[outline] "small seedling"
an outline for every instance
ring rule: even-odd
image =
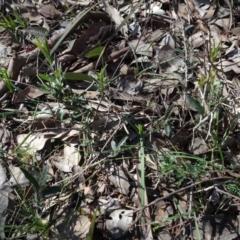
[[[117,156],[117,155],[121,150],[122,147],[126,142],[128,138],[127,136],[123,138],[118,144],[118,146],[114,140],[111,141],[111,146],[113,151],[112,156]]]

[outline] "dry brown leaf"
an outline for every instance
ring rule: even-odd
[[[157,42],[163,37],[164,33],[164,31],[160,29],[157,29],[148,36],[147,37],[145,41],[147,42],[145,43],[150,43]]]
[[[97,91],[88,91],[86,92],[85,90],[77,89],[72,89],[73,93],[79,94],[79,95],[84,93],[84,97],[87,99],[99,99],[99,92]]]
[[[96,36],[99,32],[102,27],[106,26],[106,23],[102,21],[98,21],[100,22],[94,23],[87,29],[84,32],[81,36],[81,37],[76,39],[71,47],[70,47],[61,53],[64,54],[69,54],[71,53],[75,55],[81,54],[86,51],[88,47],[88,43],[91,38]]]
[[[61,217],[63,218],[60,218],[55,226],[58,229],[59,235],[54,238],[55,239],[62,239],[81,240],[85,240],[87,237],[91,223],[88,217],[79,213],[73,209],[70,208],[65,212],[62,211],[65,209],[61,209],[58,214],[63,216]],[[63,212],[63,215],[61,213]]]
[[[113,129],[115,130],[119,122],[119,118],[117,114],[106,114],[108,115],[103,114],[99,114],[100,119],[94,120],[91,126],[91,129],[94,131],[100,131],[100,128],[105,127],[107,131],[111,129]]]
[[[234,72],[238,74],[240,73],[240,68],[237,63],[231,62],[233,61],[223,60],[222,63],[221,61],[217,67],[219,69],[224,71],[225,72],[233,71]]]
[[[176,71],[184,71],[184,69],[186,66],[186,64],[183,59],[176,56],[174,52],[174,48],[173,48],[169,45],[164,45],[164,46],[160,48],[156,54],[155,58],[158,65],[159,63],[160,67],[160,72],[161,74],[162,70],[168,73],[172,73]]]
[[[182,34],[184,30],[184,20],[175,20],[177,21],[173,22],[172,27],[175,34],[173,35],[178,36],[182,36]]]
[[[212,18],[215,13],[215,12],[217,8],[217,7],[213,5],[212,4],[206,13],[203,17],[203,19],[208,19]]]
[[[67,172],[72,172],[73,168],[73,166],[78,166],[79,162],[81,157],[79,152],[76,148],[76,142],[73,141],[69,143],[64,145],[64,156],[62,157],[58,157],[57,160],[59,161],[53,161],[53,163],[60,171]]]
[[[154,208],[154,220],[158,222],[162,220],[164,220],[168,218],[172,215],[174,214],[174,210],[172,205],[169,202],[161,201],[157,203]],[[171,224],[171,220],[167,223]]]
[[[210,31],[211,36],[211,40],[210,38],[212,48],[214,48],[218,46],[218,45],[221,41],[221,40],[218,33],[217,32],[212,30],[213,31]]]
[[[85,178],[84,176],[82,167],[75,165],[74,165],[72,169],[74,177],[75,176],[77,176],[78,183],[81,184],[85,183]]]
[[[144,41],[134,40],[133,40],[128,43],[136,54],[140,55],[144,55],[150,57],[152,57],[153,53],[152,43],[147,43],[149,44],[142,42]]]
[[[200,32],[195,33],[191,36],[189,38],[189,42],[192,46],[193,48],[197,48],[203,45],[205,41],[204,32],[202,31],[198,31]]]
[[[189,18],[189,9],[187,5],[182,3],[180,5],[179,3],[177,15],[182,18],[186,20],[190,19]]]
[[[23,14],[28,12],[35,11],[37,10],[36,5],[31,2],[33,1],[24,1],[24,3],[23,4],[19,4],[13,1],[12,2],[11,6],[13,10],[21,14]]]
[[[30,22],[36,22],[40,21],[43,17],[39,12],[35,11],[30,11],[32,12],[29,12],[22,14],[22,17],[28,19],[29,19]]]
[[[111,174],[108,178],[110,182],[114,185],[121,194],[127,195],[129,193],[129,189],[130,185],[128,177],[126,175],[122,169],[118,166],[112,166],[111,170],[110,168]]]
[[[48,139],[43,135],[45,134],[39,133],[35,134],[30,134],[32,135],[26,134],[21,134],[17,136],[17,139],[18,145],[21,145],[21,148],[25,150],[31,154],[43,149]]]
[[[165,15],[166,14],[164,10],[160,8],[162,7],[158,5],[160,4],[158,3],[153,3],[146,12],[149,14],[161,15]]]
[[[43,95],[45,95],[43,94],[45,93],[40,90],[32,86],[29,86],[27,87],[23,90],[21,92],[15,93],[14,97],[13,102],[14,103],[24,102],[25,100],[34,99],[35,99]]]
[[[109,15],[114,22],[115,22],[116,28],[116,29],[122,25],[120,29],[122,33],[125,37],[128,37],[127,31],[128,33],[128,28],[125,22],[125,24],[122,23],[125,21],[123,17],[122,18],[118,10],[115,8],[111,6],[104,0],[102,0],[105,10]]]
[[[124,92],[129,94],[130,95],[135,95],[139,93],[141,91],[142,87],[142,82],[141,80],[137,80],[134,76],[127,76],[123,78],[118,85],[118,91],[120,92]]]
[[[179,84],[179,80],[178,77],[174,76],[176,77],[170,75],[170,76],[166,78],[162,77],[163,78],[158,78],[148,79],[144,80],[144,86],[143,90],[148,92],[152,92],[160,88],[161,93],[165,95],[168,95],[172,93],[177,85]]]
[[[9,180],[11,184],[15,185],[15,184],[20,186],[24,188],[25,187],[29,185],[30,183],[29,181],[19,167],[13,166],[15,165],[10,165],[9,168],[11,176],[11,178]]]
[[[58,10],[52,5],[44,5],[39,9],[39,13],[45,17],[49,19],[55,19],[59,18],[62,14],[63,13]]]
[[[231,31],[233,34],[239,37],[240,37],[240,27],[235,27],[237,28],[232,28]]]
[[[209,149],[205,142],[202,138],[198,137],[194,138],[191,145],[190,144],[190,148],[189,150],[195,155],[201,154],[205,153],[209,151]]]
[[[222,19],[218,19],[215,23],[217,25],[221,27],[226,31],[229,29],[230,22],[230,18],[220,18]]]

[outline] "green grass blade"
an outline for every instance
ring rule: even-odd
[[[140,193],[141,199],[141,206],[143,207],[145,204],[145,155],[144,151],[143,136],[143,127],[142,125],[138,125],[139,136],[140,148],[139,155],[141,163],[141,195]]]
[[[65,39],[70,33],[73,29],[75,29],[83,17],[95,7],[96,7],[97,4],[94,5],[86,10],[79,13],[73,20],[66,28],[64,33],[54,46],[51,51],[50,53],[51,57],[55,51],[56,51],[59,46]]]
[[[93,216],[89,230],[89,232],[88,232],[86,240],[93,240],[94,228],[95,228],[96,216],[97,212],[95,209]]]

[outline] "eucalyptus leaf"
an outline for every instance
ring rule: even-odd
[[[40,187],[44,187],[46,184],[47,179],[48,175],[48,167],[49,169],[48,165],[45,165],[43,168],[42,172],[41,173],[40,180],[39,178],[39,183]]]
[[[35,177],[31,174],[25,169],[21,167],[20,168],[21,170],[25,176],[30,182],[31,183],[32,183],[35,188],[38,189],[40,188],[38,182]]]
[[[43,74],[39,73],[39,77],[44,80],[47,81],[52,81],[52,78],[50,76]]]
[[[46,200],[46,198],[50,198],[57,195],[57,194],[61,192],[61,187],[57,186],[52,186],[48,188],[43,192],[43,196]]]
[[[89,75],[83,73],[79,73],[67,72],[68,73],[64,73],[64,78],[68,80],[75,80],[80,81],[78,80],[93,82],[92,76],[91,78]]]
[[[119,149],[124,145],[128,138],[128,136],[125,137],[119,142],[118,147]]]
[[[187,95],[186,94],[186,99],[188,103],[189,104],[191,109],[196,111],[200,113],[200,114],[204,114],[204,108],[197,99],[191,96]]]
[[[100,46],[91,50],[87,53],[85,55],[86,58],[90,58],[99,57],[102,53],[104,49],[104,47],[102,46]]]
[[[118,149],[116,145],[116,143],[113,139],[111,142],[111,146],[113,151],[116,152]]]
[[[170,137],[169,136],[171,135],[172,131],[172,129],[170,125],[168,124],[167,123],[164,127],[165,132],[166,136]]]
[[[23,32],[30,34],[37,38],[45,38],[47,36],[48,32],[49,31],[45,28],[41,27],[30,27],[25,29],[24,28]]]
[[[174,105],[170,105],[172,106],[169,106],[164,117],[166,121],[167,121],[170,116],[171,115],[173,111]]]

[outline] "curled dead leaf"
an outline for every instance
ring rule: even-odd
[[[55,19],[61,16],[62,14],[63,13],[58,10],[52,5],[44,5],[39,9],[39,13],[45,17],[51,19]]]

